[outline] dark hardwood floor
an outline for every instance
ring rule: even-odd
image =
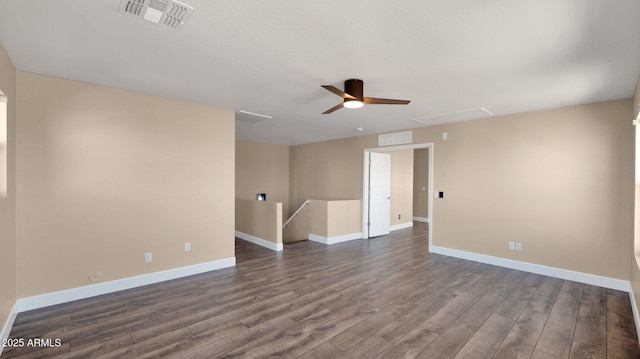
[[[288,244],[281,254],[236,239],[237,267],[231,268],[19,314],[12,330],[10,338],[61,339],[60,347],[4,349],[3,358],[227,358],[235,357],[310,358],[640,358],[640,353],[628,293],[427,253],[427,226],[418,222],[414,228],[398,231],[388,236],[327,246],[307,241]]]

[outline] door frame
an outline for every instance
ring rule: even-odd
[[[433,193],[434,143],[420,143],[418,144],[402,145],[364,149],[363,164],[363,179],[362,222],[362,238],[365,239],[369,238],[369,196],[368,192],[370,176],[369,169],[370,152],[390,152],[404,150],[429,148],[429,164],[428,168],[429,172],[428,177],[429,178],[428,199],[429,216],[428,251],[431,252],[433,236],[434,217],[433,208]]]

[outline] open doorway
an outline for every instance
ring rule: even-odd
[[[414,222],[430,223],[429,207],[428,206],[430,197],[429,188],[429,167],[430,163],[429,158],[429,148],[413,149],[413,186],[412,201],[413,209],[412,214]]]
[[[427,202],[427,211],[429,218],[429,251],[431,251],[432,239],[433,217],[433,157],[434,159],[433,143],[422,143],[418,144],[385,147],[368,149],[364,149],[363,176],[363,194],[362,223],[362,230],[363,238],[368,238],[372,237],[371,226],[371,213],[378,213],[380,209],[371,207],[377,205],[376,202],[371,200],[371,175],[370,166],[372,153],[381,153],[417,149],[428,149],[428,184],[425,189]],[[379,228],[375,231],[379,231]]]

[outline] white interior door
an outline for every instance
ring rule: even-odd
[[[391,155],[387,153],[382,153],[370,152],[369,175],[369,236],[372,237],[383,235],[390,233],[390,188],[391,166]]]

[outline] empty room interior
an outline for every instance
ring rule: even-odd
[[[221,358],[640,358],[638,339],[640,316],[640,181],[637,132],[640,116],[640,1],[512,1],[296,2],[174,0],[0,0],[0,337],[2,358],[132,357]]]

